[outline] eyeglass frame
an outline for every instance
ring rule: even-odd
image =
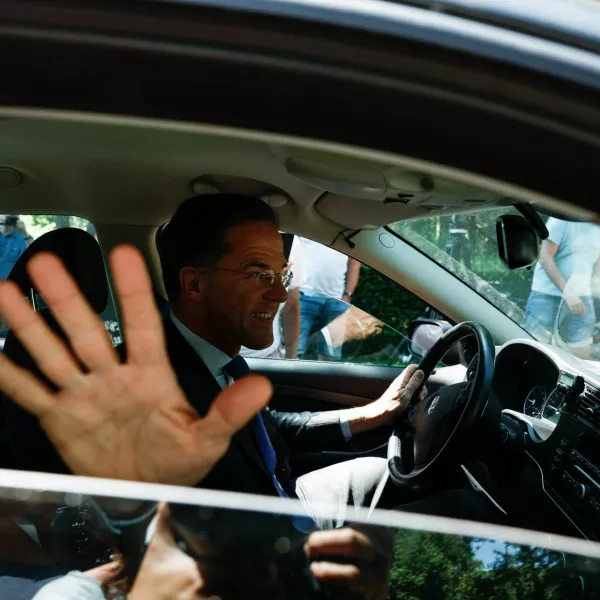
[[[270,269],[266,269],[256,273],[250,273],[246,271],[220,268],[213,267],[215,268],[205,268],[204,271],[221,271],[234,273],[243,275],[249,278],[255,278],[257,283],[262,280],[265,281],[270,279],[270,288],[274,286],[276,277],[280,279],[282,284],[286,289],[291,284],[293,277],[293,271],[288,270],[277,273]]]

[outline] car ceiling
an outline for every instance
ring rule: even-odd
[[[377,229],[381,225],[407,218],[491,207],[511,201],[540,202],[555,210],[565,210],[565,203],[505,183],[412,158],[313,140],[199,124],[41,110],[0,108],[0,212],[23,214],[62,214],[82,216],[95,224],[104,253],[123,241],[137,246],[144,253],[157,291],[164,291],[154,240],[155,228],[165,222],[183,199],[203,190],[257,194],[276,206],[282,230],[319,240],[366,263],[396,281],[456,321],[473,319],[488,325],[498,344],[524,335],[523,330],[450,273],[446,272],[405,242]],[[362,234],[349,245],[340,233],[363,227]],[[583,209],[570,209],[580,217],[590,216]],[[210,203],[207,199],[207,215],[210,219]]]
[[[507,197],[505,189],[493,190],[454,180],[410,161],[374,159],[327,151],[273,138],[265,141],[263,136],[181,126],[143,123],[131,120],[79,118],[56,115],[52,117],[10,116],[0,114],[0,210],[24,214],[68,214],[82,216],[97,224],[117,224],[157,226],[165,222],[181,200],[203,190],[223,191],[256,194],[274,199],[282,224],[287,230],[327,238],[336,230],[381,226],[401,219],[454,212],[514,202],[514,195]]]

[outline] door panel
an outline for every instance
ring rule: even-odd
[[[364,404],[379,398],[394,379],[402,372],[403,368],[393,367],[367,366],[319,361],[306,361],[275,359],[257,359],[247,358],[252,372],[262,374],[269,378],[274,387],[274,395],[269,407],[286,412],[336,410]],[[345,452],[322,451],[291,457],[292,470],[295,476],[342,461],[365,456],[376,456],[385,457],[387,453],[387,444],[392,427],[384,427],[356,436],[349,441]],[[440,368],[427,383],[428,392],[434,392],[442,386],[459,381],[464,377],[466,370],[462,365]]]
[[[404,370],[397,367],[369,366],[318,361],[304,361],[276,359],[248,359],[247,361],[253,372],[262,374],[269,378],[274,387],[274,396],[270,406],[275,409],[283,411],[320,410],[329,410],[361,405],[374,400],[381,396],[395,378]],[[428,391],[433,392],[442,386],[458,382],[464,377],[465,367],[461,365],[440,368],[427,382]]]

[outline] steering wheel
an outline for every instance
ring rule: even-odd
[[[476,341],[477,353],[468,367],[466,379],[462,382],[446,386],[420,400],[419,391],[415,393],[406,411],[399,417],[388,444],[388,466],[391,479],[398,485],[420,486],[432,475],[436,467],[448,464],[449,459],[456,458],[479,423],[487,405],[494,368],[495,350],[493,338],[486,328],[474,322],[463,322],[448,330],[431,348],[422,361],[418,368],[424,372],[425,382],[432,371],[453,345],[466,337]]]

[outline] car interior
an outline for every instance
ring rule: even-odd
[[[144,255],[154,283],[157,303],[164,306],[165,296],[155,242],[156,233],[182,200],[193,195],[232,192],[259,196],[278,212],[281,231],[316,240],[356,259],[403,286],[457,327],[432,347],[422,363],[427,374],[441,364],[427,380],[428,400],[414,407],[411,438],[403,425],[358,437],[348,446],[293,458],[294,475],[358,456],[387,456],[393,482],[417,497],[467,482],[493,501],[506,524],[593,540],[600,540],[600,372],[595,363],[578,359],[565,350],[542,343],[447,268],[441,266],[389,228],[390,224],[436,215],[471,214],[524,204],[583,220],[595,220],[590,212],[564,204],[561,200],[497,180],[418,159],[307,139],[208,125],[50,111],[10,110],[0,118],[0,206],[3,213],[75,215],[94,224],[98,243],[78,229],[53,230],[34,241],[10,275],[46,316],[42,303],[22,269],[33,252],[50,249],[61,256],[98,314],[112,296],[104,265],[112,248],[123,243],[135,245]],[[354,406],[377,398],[400,372],[400,367],[298,360],[248,359],[252,371],[266,375],[274,384],[273,406],[282,411],[319,410]],[[48,456],[52,449],[31,448],[32,455],[16,457],[11,451],[11,434],[27,430],[17,423],[26,418],[7,398],[2,398],[2,467],[30,469],[40,453]],[[21,365],[36,369],[9,333],[3,350]],[[48,471],[67,472],[59,465],[49,461]],[[211,206],[207,200],[205,217],[210,220]],[[452,348],[459,348],[453,359],[447,358]]]

